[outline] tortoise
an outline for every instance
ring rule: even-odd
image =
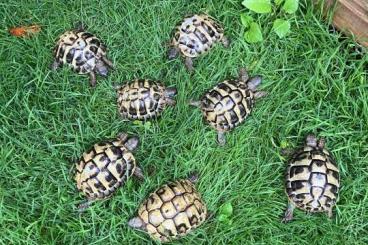
[[[202,224],[207,219],[207,208],[201,197],[200,193],[196,189],[194,184],[199,178],[195,175],[194,175],[187,179],[183,179],[168,183],[162,186],[152,193],[149,196],[140,206],[138,210],[138,216],[131,219],[128,223],[129,226],[136,229],[142,230],[148,233],[150,237],[161,242],[167,242],[173,239],[181,237],[187,234],[192,230]]]
[[[54,61],[52,65],[52,70],[56,70],[66,63],[71,69],[80,74],[90,74],[90,84],[94,87],[96,84],[96,73],[103,76],[107,76],[109,68],[113,68],[113,64],[106,56],[106,47],[99,38],[92,34],[85,31],[83,26],[81,23],[76,29],[67,31],[60,36],[55,47],[53,52],[54,56]]]
[[[260,76],[256,76],[250,79],[245,68],[239,70],[239,79],[234,79],[226,80],[220,83],[212,89],[205,93],[202,97],[200,101],[190,101],[191,105],[199,107],[201,110],[204,118],[210,126],[217,130],[218,133],[217,138],[218,143],[222,146],[226,144],[225,134],[244,121],[251,112],[254,106],[255,99],[268,95],[263,91],[257,91],[257,86],[261,83],[262,79]]]
[[[175,88],[167,88],[162,84],[160,82],[147,79],[136,79],[121,86],[116,86],[117,92],[117,98],[118,110],[122,117],[127,119],[134,120],[144,120],[160,116],[164,109],[168,106],[174,106],[176,102],[173,98],[176,95],[177,91]]]
[[[304,147],[294,152],[289,162],[286,173],[286,192],[289,202],[287,210],[284,215],[283,222],[287,222],[293,219],[293,211],[295,207],[303,210],[309,213],[320,212],[327,212],[329,217],[332,218],[332,210],[336,202],[340,185],[339,170],[335,161],[330,152],[325,149],[325,140],[322,138],[318,140],[315,135],[308,135],[306,138],[306,142]]]
[[[189,71],[193,71],[193,63],[192,59],[201,55],[208,52],[217,42],[222,42],[224,47],[228,47],[230,42],[226,36],[224,36],[224,31],[221,25],[212,17],[208,15],[204,14],[196,14],[194,15],[185,17],[176,27],[173,37],[170,43],[170,47],[168,54],[168,59],[171,60],[175,58],[180,54],[185,57],[185,65]]]
[[[139,141],[137,137],[130,137],[125,133],[120,133],[118,138],[104,142],[94,144],[92,148],[85,152],[76,164],[76,173],[75,178],[78,190],[84,194],[87,198],[87,201],[79,206],[80,211],[82,211],[88,207],[94,201],[108,198],[133,175],[140,178],[143,178],[142,170],[137,166],[136,161],[132,153],[138,146]]]

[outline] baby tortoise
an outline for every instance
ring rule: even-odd
[[[185,57],[185,65],[189,71],[193,71],[193,63],[192,59],[201,55],[211,50],[214,45],[218,42],[222,42],[225,47],[229,47],[229,41],[224,35],[223,29],[219,23],[210,16],[203,14],[196,14],[192,16],[185,17],[180,24],[176,26],[174,36],[171,41],[171,48],[168,53],[169,60],[176,58],[180,54]]]
[[[142,170],[137,166],[136,161],[132,153],[138,146],[139,141],[137,137],[128,137],[126,133],[121,133],[117,139],[111,140],[106,142],[94,144],[92,148],[85,152],[83,154],[78,163],[76,163],[76,173],[75,178],[78,190],[82,192],[86,196],[88,201],[80,205],[80,211],[82,211],[89,206],[90,203],[96,200],[109,198],[114,192],[126,182],[128,178],[134,175],[140,178],[143,178]]]
[[[145,120],[153,118],[160,116],[164,109],[168,106],[174,106],[177,102],[172,98],[177,94],[177,90],[174,88],[167,88],[159,82],[147,79],[137,79],[132,81],[131,81],[124,85],[116,87],[118,96],[117,95],[117,99],[118,109],[123,118],[134,120]]]
[[[220,83],[212,89],[205,93],[202,97],[200,101],[191,101],[190,104],[200,108],[205,119],[212,127],[218,131],[217,141],[222,146],[226,144],[225,133],[231,130],[244,121],[251,112],[255,103],[255,99],[265,96],[267,93],[263,91],[256,91],[257,87],[261,82],[261,76],[256,76],[250,79],[247,72],[243,67],[239,73],[239,79],[234,79],[226,80]]]
[[[207,219],[207,208],[200,195],[193,184],[198,180],[197,176],[193,176],[188,179],[178,180],[164,185],[149,195],[149,196],[140,206],[138,210],[138,216],[131,219],[128,223],[133,228],[142,230],[148,233],[150,237],[161,242],[167,242],[173,239],[181,237],[187,234],[192,230],[202,224]]]
[[[293,210],[296,207],[308,212],[327,212],[329,217],[332,217],[332,210],[336,202],[340,185],[339,172],[337,165],[330,152],[325,149],[325,140],[322,138],[318,140],[313,134],[306,137],[306,145],[292,154],[291,160],[289,161],[286,173],[286,192],[289,202],[287,210],[283,219],[283,222],[287,222],[293,219]]]
[[[80,74],[90,74],[90,84],[95,87],[96,83],[96,73],[103,76],[107,76],[109,68],[113,68],[113,64],[106,56],[106,46],[101,41],[101,40],[91,33],[84,31],[83,25],[79,25],[79,27],[74,30],[68,31],[60,36],[54,49],[54,61],[52,67],[53,71],[65,64],[67,64],[71,69]]]

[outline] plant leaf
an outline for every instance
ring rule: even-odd
[[[284,11],[290,14],[295,13],[297,11],[299,3],[299,0],[285,0],[285,2],[282,8]]]
[[[135,125],[143,125],[142,121],[136,120],[134,120],[133,123]]]
[[[229,202],[227,203],[225,203],[220,209],[220,216],[223,215],[227,216],[225,217],[229,217],[231,216],[233,212],[233,208],[231,203]]]
[[[221,222],[226,223],[228,223],[229,222],[229,218],[225,215],[224,214],[220,214],[217,219]]]
[[[254,19],[250,16],[243,13],[240,16],[242,25],[247,28],[248,28],[250,24],[253,20]]]
[[[288,141],[284,140],[283,139],[280,143],[280,147],[283,149],[286,149],[289,145]]]
[[[260,26],[257,23],[253,22],[251,24],[250,22],[250,27],[248,31],[245,32],[244,37],[246,41],[250,43],[254,43],[258,42],[263,41],[263,37]]]
[[[280,6],[284,0],[274,0],[274,3],[277,5],[275,6]]]
[[[280,38],[282,38],[286,36],[289,33],[290,29],[290,22],[287,20],[280,19],[276,19],[273,24],[273,29]]]
[[[267,13],[271,12],[271,4],[270,0],[244,0],[242,3],[245,7],[257,13]]]

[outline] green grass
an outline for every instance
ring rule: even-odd
[[[243,10],[239,1],[173,1],[132,1],[83,1],[21,1],[10,0],[0,3],[0,103],[0,212],[0,244],[79,244],[139,244],[153,242],[143,233],[131,230],[126,224],[129,218],[135,215],[138,206],[150,192],[167,181],[188,176],[194,170],[200,173],[199,189],[214,216],[198,229],[174,244],[281,244],[285,243],[304,244],[368,244],[368,108],[367,57],[354,50],[355,45],[352,40],[331,32],[317,11],[302,1],[302,8],[293,19],[292,32],[287,38],[279,40],[275,34],[266,34],[264,43],[249,45],[243,40],[239,14]],[[284,192],[285,161],[280,154],[280,143],[285,140],[292,146],[300,145],[305,135],[312,132],[327,138],[327,146],[335,156],[341,172],[341,192],[333,219],[329,220],[324,214],[307,215],[301,211],[295,211],[295,221],[286,225],[279,222],[288,202]],[[83,151],[97,141],[116,136],[120,131],[140,136],[141,144],[135,155],[146,176],[144,181],[131,180],[109,200],[96,203],[82,215],[78,215],[75,208],[83,199],[76,190],[72,172],[73,164]],[[261,74],[264,78],[263,89],[269,92],[269,96],[258,101],[254,111],[247,121],[227,136],[228,144],[222,148],[215,144],[215,131],[203,123],[200,112],[186,103],[189,99],[198,98],[207,90],[223,79],[236,75],[239,67],[249,67],[250,74]],[[109,46],[109,56],[117,66],[107,79],[98,78],[98,85],[94,90],[89,87],[88,78],[63,69],[54,74],[49,69],[52,59],[51,51],[57,36],[81,19],[86,23],[89,31],[96,33]],[[195,12],[207,12],[221,21],[232,41],[231,48],[225,49],[219,45],[209,54],[195,60],[196,73],[190,76],[186,71],[182,60],[168,61],[165,57],[167,41],[174,26],[184,15]],[[113,85],[137,77],[162,79],[165,84],[178,86],[177,107],[168,109],[161,118],[148,125],[139,125],[122,121],[117,113]],[[42,32],[34,37],[22,39],[9,36],[6,27],[33,23],[42,24]],[[217,217],[220,206],[230,201],[235,209],[230,224],[218,222]],[[270,17],[261,16],[258,22],[264,26]]]

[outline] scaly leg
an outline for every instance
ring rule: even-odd
[[[189,72],[193,72],[194,71],[193,62],[192,58],[188,57],[186,57],[185,60],[185,64]]]
[[[90,83],[92,87],[95,87],[96,85],[96,76],[94,72],[92,72],[94,71],[90,72]]]
[[[293,218],[293,213],[295,206],[289,202],[288,207],[286,211],[283,219],[282,220],[283,223],[286,223],[292,220]]]
[[[218,132],[217,139],[218,143],[220,146],[224,146],[226,144],[226,140],[225,133],[223,132]]]

